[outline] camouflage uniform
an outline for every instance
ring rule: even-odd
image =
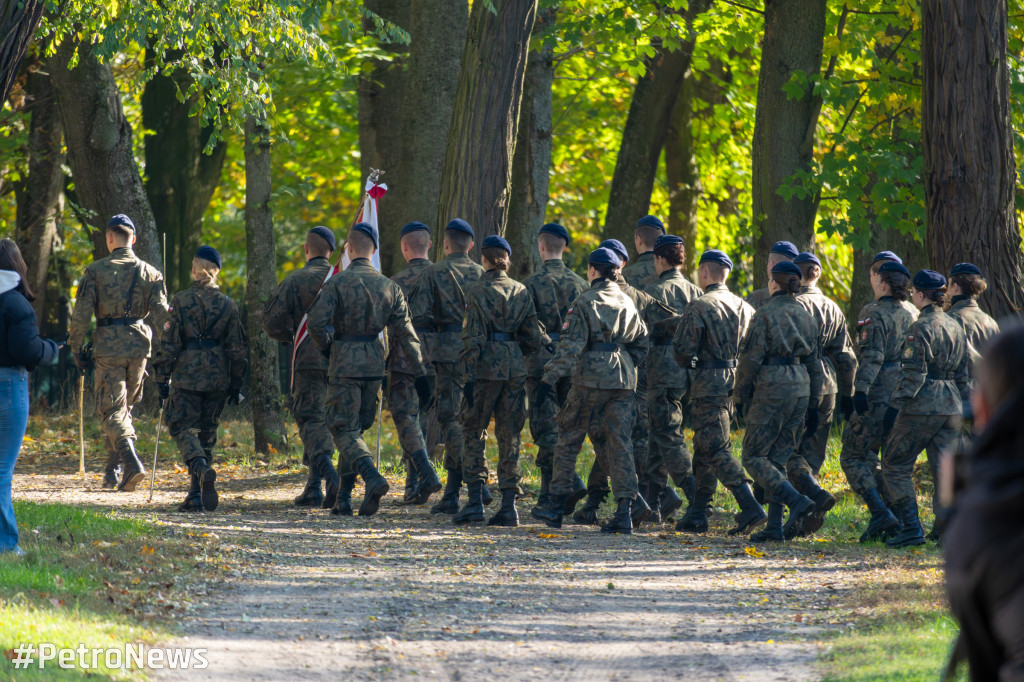
[[[462,335],[463,345],[460,366],[464,383],[474,383],[474,401],[462,413],[464,452],[462,466],[464,482],[470,485],[478,482],[487,483],[488,472],[485,457],[486,429],[491,418],[495,417],[499,452],[498,483],[502,490],[518,490],[519,472],[520,435],[526,419],[524,396],[526,369],[523,352],[533,353],[550,342],[540,329],[533,300],[523,285],[510,278],[505,272],[496,269],[484,273],[467,293],[466,319]]]
[[[903,304],[890,296],[884,296],[862,308],[858,317],[856,339],[859,345],[859,361],[854,383],[855,391],[866,393],[870,408],[866,414],[855,413],[844,429],[840,462],[851,488],[862,496],[877,488],[880,481],[879,453],[883,436],[883,418],[900,373],[899,364],[905,332],[915,318]]]
[[[160,336],[161,344],[154,360],[157,383],[166,383],[171,378],[166,418],[170,435],[176,441],[184,463],[191,470],[190,462],[201,457],[211,464],[220,415],[230,391],[239,391],[248,365],[247,342],[236,304],[214,285],[195,282],[191,288],[173,295],[169,310],[170,314]]]
[[[817,404],[822,383],[821,363],[817,362],[818,328],[814,319],[794,296],[780,293],[772,296],[752,317],[749,331],[741,347],[734,396],[736,402],[747,406],[746,419],[747,426],[743,441],[743,464],[749,474],[764,489],[769,502],[785,502],[781,494],[784,487],[789,485],[783,473],[788,460],[795,450],[809,404]]]
[[[971,380],[961,397],[965,405],[969,403],[970,392],[973,387],[974,379],[974,368],[987,342],[993,337],[999,333],[999,327],[995,320],[981,309],[975,300],[969,296],[957,296],[952,299],[951,305],[947,312],[956,321],[960,324],[967,338],[969,346],[969,373]]]
[[[759,289],[753,291],[746,297],[746,301],[755,311],[765,304],[770,298],[769,289],[767,287]]]
[[[558,344],[560,333],[568,309],[572,303],[587,287],[587,283],[563,264],[561,258],[544,261],[540,270],[529,277],[523,283],[533,300],[538,319],[554,344]],[[571,382],[568,377],[563,377],[556,387],[556,392],[541,399],[537,398],[545,364],[553,357],[543,346],[537,351],[526,356],[528,405],[528,416],[531,435],[538,448],[536,463],[539,468],[551,469],[553,461],[553,453],[557,440],[556,413],[567,397]]]
[[[658,280],[658,276],[654,260],[654,251],[649,251],[639,255],[628,267],[622,269],[622,277],[629,286],[639,290],[644,290],[650,285],[654,283]]]
[[[545,367],[543,382],[554,387],[563,376],[572,376],[572,386],[567,400],[558,413],[559,436],[554,456],[554,470],[551,485],[551,494],[568,496],[572,489],[576,459],[585,438],[590,433],[597,459],[603,462],[610,474],[616,499],[634,499],[639,488],[628,435],[632,430],[636,404],[633,394],[637,380],[637,368],[644,365],[647,352],[646,327],[628,295],[616,284],[605,279],[597,279],[573,304],[567,314],[555,356]]]

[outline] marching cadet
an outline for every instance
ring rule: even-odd
[[[811,253],[803,252],[793,261],[802,271],[801,287],[796,299],[814,316],[819,328],[819,362],[823,372],[823,383],[818,411],[818,426],[816,430],[806,430],[801,438],[794,454],[787,463],[788,478],[797,490],[815,502],[815,509],[805,522],[801,533],[808,536],[821,528],[828,511],[835,506],[836,499],[818,484],[817,477],[826,457],[826,450],[836,405],[836,394],[841,394],[840,407],[845,420],[849,420],[854,410],[852,395],[857,362],[848,333],[845,316],[837,304],[822,293],[816,285],[822,273],[821,261]]]
[[[783,262],[792,262],[799,254],[798,250],[792,242],[786,241],[778,241],[773,244],[769,252],[766,269],[770,281],[772,270],[776,264]],[[746,299],[747,303],[751,305],[755,310],[768,301],[771,295],[768,287],[753,291]]]
[[[168,400],[167,415],[168,431],[177,444],[190,478],[189,492],[178,510],[184,512],[215,511],[219,502],[215,487],[216,471],[211,467],[220,414],[226,402],[237,404],[248,364],[247,343],[236,304],[219,290],[216,278],[222,267],[221,257],[213,247],[203,245],[197,250],[192,263],[193,287],[172,296],[168,320],[164,323],[158,351],[154,360],[156,379],[161,401]]]
[[[293,377],[289,404],[303,443],[303,464],[309,468],[308,480],[303,491],[294,501],[295,506],[333,508],[341,482],[333,463],[334,444],[325,417],[325,406],[327,399],[327,359],[313,343],[306,341],[294,352],[292,369]],[[263,320],[264,330],[270,338],[291,346],[303,318],[309,310],[332,267],[330,259],[336,248],[336,238],[332,231],[323,226],[316,226],[307,233],[303,247],[305,266],[287,275],[278,286],[265,308]],[[355,473],[346,472],[348,489],[354,485]],[[326,498],[321,488],[321,481],[326,481]]]
[[[526,366],[523,353],[536,353],[541,346],[548,346],[550,341],[541,330],[532,298],[524,286],[506,275],[510,265],[511,249],[506,239],[490,234],[481,244],[482,261],[485,272],[467,293],[467,306],[460,366],[464,389],[462,474],[468,490],[468,501],[453,519],[456,524],[483,522],[483,491],[488,475],[485,454],[486,430],[491,418],[495,417],[499,453],[498,480],[502,496],[501,506],[487,525],[513,527],[518,526],[515,498],[518,491],[521,432],[526,420],[525,397]]]
[[[755,499],[742,467],[732,454],[730,431],[735,373],[740,345],[746,335],[754,311],[750,305],[730,292],[725,284],[733,266],[731,259],[721,250],[707,250],[699,260],[698,279],[704,293],[684,308],[673,342],[674,355],[679,365],[690,370],[690,395],[694,434],[694,470],[697,483],[693,499],[684,517],[677,522],[676,530],[702,533],[708,530],[706,509],[714,493],[714,486],[707,485],[705,471],[710,471],[734,496],[740,508],[732,534],[748,532],[764,523],[767,517],[763,508]]]
[[[161,273],[135,256],[132,247],[136,240],[136,228],[128,216],[121,214],[112,217],[106,225],[105,238],[110,255],[88,266],[79,284],[74,311],[70,323],[68,344],[79,369],[85,371],[89,361],[82,351],[93,314],[97,321],[93,342],[95,392],[102,430],[107,439],[108,455],[102,487],[131,492],[144,477],[145,471],[133,445],[136,437],[130,409],[141,400],[147,360],[151,352],[151,332],[144,319],[152,313],[154,325],[162,325],[167,315],[166,293]],[[121,482],[117,481],[116,472],[119,462],[123,468]]]
[[[433,327],[436,335],[430,357],[436,371],[436,397],[432,419],[437,422],[444,445],[444,467],[448,473],[443,496],[431,509],[431,513],[455,514],[459,511],[458,498],[462,483],[462,433],[459,416],[463,388],[458,372],[458,361],[462,346],[460,335],[463,328],[466,305],[466,293],[483,273],[483,268],[471,260],[468,254],[474,244],[473,228],[466,221],[457,218],[450,221],[445,228],[443,242],[446,258],[427,267],[414,285],[409,296],[410,312],[417,325]],[[490,494],[485,484],[484,489],[484,504],[490,503]]]
[[[324,286],[309,312],[308,325],[311,339],[324,352],[330,354],[327,419],[339,453],[339,470],[357,471],[365,483],[364,499],[359,509],[359,516],[376,514],[381,498],[390,490],[386,479],[378,473],[362,434],[374,421],[377,397],[385,372],[385,346],[380,336],[386,328],[393,343],[400,343],[415,375],[414,386],[423,409],[432,397],[432,380],[424,366],[419,342],[414,331],[401,287],[375,270],[369,260],[380,244],[376,226],[361,221],[351,228],[345,247],[351,262],[348,268],[333,276]],[[411,455],[423,489],[440,490],[441,485],[423,449]],[[351,488],[344,479],[331,512],[336,515],[351,515]]]
[[[854,413],[844,429],[840,463],[852,490],[863,498],[872,516],[860,539],[861,543],[884,539],[898,528],[899,522],[889,509],[881,493],[879,452],[884,441],[883,418],[900,373],[899,363],[906,331],[915,319],[903,304],[909,296],[910,271],[896,259],[877,257],[871,268],[870,281],[876,300],[862,310],[857,325],[857,341],[859,345],[859,359],[854,386]],[[896,255],[884,252],[878,256]]]
[[[889,434],[881,457],[884,480],[901,525],[899,531],[886,542],[891,548],[924,544],[925,539],[919,518],[916,494],[912,476],[914,464],[922,450],[926,450],[937,488],[938,456],[956,441],[962,410],[961,397],[968,382],[969,344],[961,325],[942,310],[946,288],[946,278],[934,271],[922,270],[914,275],[911,301],[920,311],[920,317],[907,328],[902,352],[900,376],[883,419],[883,430]],[[945,512],[935,494],[933,502],[936,519],[936,535],[940,536]]]
[[[588,433],[598,458],[604,463],[611,477],[617,509],[612,520],[601,528],[602,532],[632,533],[631,506],[638,490],[638,482],[631,451],[632,422],[636,414],[634,392],[637,380],[637,367],[642,367],[647,353],[646,328],[634,304],[619,286],[621,259],[609,249],[599,247],[588,257],[588,279],[592,286],[577,298],[568,312],[554,357],[545,368],[542,391],[553,392],[560,377],[572,375],[572,385],[569,395],[558,416],[559,435],[555,453],[551,492],[547,506],[534,508],[530,513],[550,527],[560,528],[566,500],[571,492],[576,459]]]
[[[787,461],[795,450],[802,424],[811,432],[817,428],[819,395],[822,383],[822,368],[817,360],[818,330],[815,320],[796,299],[802,274],[798,266],[787,260],[774,265],[769,282],[771,297],[753,315],[748,333],[742,344],[737,371],[734,398],[741,413],[745,413],[747,427],[743,441],[743,465],[752,478],[764,489],[770,507],[766,528],[750,536],[754,542],[779,541],[800,531],[804,521],[813,511],[815,502],[800,493],[790,484],[785,475]],[[789,518],[783,528],[783,504],[790,509]]]
[[[395,344],[389,347],[387,393],[388,407],[392,415],[403,453],[406,471],[404,502],[423,505],[430,495],[420,488],[417,468],[412,463],[413,454],[426,448],[425,433],[427,411],[420,411],[414,384],[415,380],[414,369],[405,356],[400,345]],[[401,229],[401,252],[407,263],[406,269],[391,277],[401,288],[408,301],[411,289],[420,276],[431,264],[428,255],[432,244],[430,228],[422,222],[411,222]],[[429,357],[435,340],[434,327],[414,319],[413,323],[425,358]],[[426,370],[433,375],[433,363],[425,362]]]
[[[633,264],[622,270],[623,278],[630,286],[643,291],[646,286],[656,281],[658,277],[654,262],[654,247],[657,239],[666,234],[665,226],[660,219],[652,215],[647,215],[638,220],[635,226],[634,237],[634,245],[638,255]]]
[[[563,264],[562,257],[570,242],[569,232],[561,224],[548,223],[540,228],[537,239],[537,246],[542,262],[540,269],[522,282],[532,298],[539,321],[553,343],[558,343],[562,326],[568,309],[572,303],[587,287],[587,283]],[[567,397],[571,382],[569,377],[561,378],[554,391],[541,398],[538,394],[545,364],[553,355],[542,346],[537,352],[526,355],[528,408],[528,419],[532,438],[538,449],[536,462],[541,474],[541,488],[537,505],[544,506],[548,497],[553,463],[553,453],[557,440],[556,413]],[[575,487],[585,487],[581,479]]]
[[[981,309],[977,303],[977,299],[987,288],[987,283],[978,267],[970,263],[959,263],[953,267],[950,273],[948,292],[951,298],[947,313],[962,326],[969,344],[969,371],[971,380],[962,398],[965,419],[970,419],[972,415],[970,409],[970,392],[974,382],[974,366],[987,342],[999,333],[999,327],[995,320]]]

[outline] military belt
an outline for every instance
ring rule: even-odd
[[[585,350],[591,351],[614,352],[621,350],[622,346],[621,344],[613,342],[590,342]]]
[[[336,332],[333,337],[335,341],[346,342],[370,342],[378,339],[379,333],[352,334],[340,333]]]
[[[419,335],[427,333],[435,333],[435,328],[431,326],[414,326],[414,331]]]
[[[132,318],[123,317],[119,318],[101,318],[97,319],[97,328],[112,326],[130,326],[138,324],[143,324],[143,319],[139,318]]]
[[[508,342],[515,341],[515,334],[507,332],[494,332],[489,335],[490,340],[494,341],[503,342]]]
[[[887,369],[900,366],[901,363],[898,361],[886,361],[881,364],[881,369]]]
[[[956,378],[956,373],[954,372],[928,371],[926,377],[930,380],[952,380]]]
[[[438,333],[448,333],[461,332],[462,328],[462,323],[452,323],[450,324],[437,325],[436,329]]]
[[[556,342],[560,341],[561,336],[560,332],[549,332],[548,335],[551,340]]]
[[[652,340],[652,345],[658,347],[672,346],[673,341],[672,337],[653,337]]]
[[[766,366],[781,366],[798,365],[802,364],[802,358],[791,356],[766,356],[763,361],[762,364]]]
[[[203,350],[215,348],[220,345],[219,341],[211,339],[194,339],[185,342],[183,346],[184,350]]]
[[[695,369],[733,369],[738,366],[738,362],[736,359],[726,360],[717,359],[705,360],[698,360],[695,357],[691,363],[691,367]]]

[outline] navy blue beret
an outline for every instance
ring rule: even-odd
[[[790,274],[798,277],[802,277],[802,273],[799,267],[792,262],[788,261],[784,261],[775,265],[771,270],[772,274]]]
[[[786,256],[792,260],[798,256],[799,252],[794,244],[788,241],[778,241],[771,246],[770,253],[773,253]]]
[[[511,256],[511,249],[509,243],[503,238],[497,235],[488,235],[483,241],[481,245],[481,249],[490,248],[500,248],[506,251]]]
[[[875,255],[872,261],[872,265],[873,264],[883,260],[893,261],[899,264],[902,264],[902,259],[893,252],[891,251],[881,251]]]
[[[733,263],[727,254],[721,250],[711,249],[704,252],[699,259],[699,265],[707,262],[716,263],[729,269],[733,269]]]
[[[796,265],[807,263],[811,263],[821,268],[821,262],[814,254],[807,252],[801,252],[793,261]]]
[[[320,237],[326,241],[332,251],[336,251],[336,240],[335,236],[331,230],[323,226],[317,226],[308,231],[312,234],[314,234]]]
[[[567,245],[570,243],[570,237],[566,228],[560,224],[551,222],[544,225],[540,228],[539,233],[548,233],[563,239]]]
[[[445,230],[453,230],[465,233],[471,237],[475,238],[473,230],[470,224],[463,219],[455,218],[446,225]]]
[[[936,290],[941,289],[946,286],[946,278],[941,274],[932,270],[922,269],[914,275],[912,282],[914,288],[920,290]]]
[[[619,257],[622,263],[629,261],[629,255],[627,250],[623,243],[616,239],[609,239],[602,242],[599,247],[609,249]]]
[[[218,269],[222,268],[222,262],[221,257],[217,250],[210,246],[206,245],[202,245],[197,250],[195,254],[195,258],[200,258],[206,260],[215,264]]]
[[[896,261],[888,261],[881,265],[878,270],[879,273],[890,272],[894,272],[901,273],[909,279],[911,276],[910,270],[900,262]]]
[[[354,225],[352,229],[362,233],[369,237],[372,241],[375,248],[379,248],[379,234],[376,227],[366,222],[359,222]]]
[[[430,232],[430,228],[426,224],[417,221],[413,221],[402,227],[400,237],[416,231],[425,231]]]
[[[621,267],[622,261],[614,251],[608,248],[603,247],[599,247],[589,254],[588,261],[590,264],[601,265],[611,265],[617,267]]]
[[[646,215],[637,221],[635,228],[647,226],[656,228],[665,233],[665,228],[663,223],[658,217],[651,215]]]
[[[959,263],[954,265],[950,273],[950,276],[963,275],[975,275],[982,276],[982,271],[978,267],[970,263]]]
[[[107,227],[123,226],[129,228],[134,233],[136,232],[136,228],[132,220],[126,214],[117,214],[110,218],[107,224]]]
[[[666,235],[668,234],[659,236],[655,242],[653,249],[655,251],[664,246],[671,245],[680,245],[684,243],[682,238],[675,235]]]

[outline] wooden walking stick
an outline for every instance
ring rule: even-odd
[[[79,474],[85,474],[85,450],[84,427],[84,382],[85,374],[84,370],[80,370],[77,382],[79,405],[79,422],[80,444],[80,461]]]

